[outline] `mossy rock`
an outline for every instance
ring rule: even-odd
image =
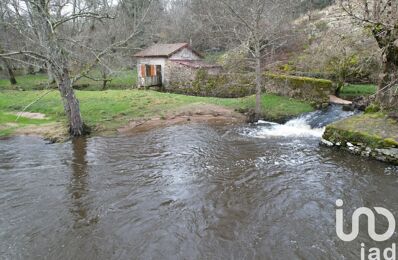
[[[384,143],[386,147],[398,147],[398,141],[394,139],[390,138],[386,138],[385,140],[384,138]]]
[[[344,144],[348,142],[354,144],[361,144],[374,149],[393,148],[398,148],[398,123],[388,119],[383,113],[375,113],[373,114],[365,114],[352,117],[332,124],[326,127],[326,129],[323,138],[334,143],[340,142],[340,143]]]
[[[353,131],[341,129],[332,126],[328,126],[325,131],[323,138],[334,143],[340,143],[344,145],[348,143],[351,143],[355,145],[364,145],[371,148],[391,148],[398,147],[398,143],[393,139],[390,138],[384,139],[382,137],[375,135],[371,135],[367,133]]]

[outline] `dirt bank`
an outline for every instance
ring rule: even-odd
[[[118,129],[118,132],[122,134],[132,134],[151,130],[155,128],[160,128],[178,124],[197,123],[226,124],[233,124],[245,122],[246,118],[244,115],[233,110],[214,105],[202,104],[196,104],[183,107],[170,113],[169,115],[162,117],[156,117],[149,119],[133,120],[127,125]]]
[[[43,138],[52,142],[61,142],[65,141],[69,139],[69,135],[67,130],[65,126],[61,123],[48,123],[50,124],[34,125],[29,125],[24,127],[18,128],[14,131],[12,135],[15,136],[25,135],[30,136],[36,136],[43,137]]]
[[[47,119],[46,115],[42,113],[23,112],[18,112],[14,113],[14,114],[19,117],[23,117],[31,119]]]
[[[205,104],[196,104],[192,105],[188,105],[169,112],[166,116],[159,116],[150,118],[133,120],[129,122],[124,126],[117,129],[113,128],[109,128],[101,129],[101,126],[94,128],[93,135],[114,135],[115,133],[124,134],[133,134],[138,132],[142,132],[178,124],[197,123],[226,124],[233,124],[245,122],[246,118],[243,114],[236,112],[232,109],[227,108],[215,105]],[[52,142],[62,142],[69,139],[69,137],[66,126],[62,123],[34,124],[29,124],[25,126],[21,126],[15,123],[7,123],[0,127],[0,131],[3,127],[8,129],[12,128],[12,132],[7,136],[17,136],[22,135],[35,136],[39,136]],[[31,117],[37,119],[45,118],[45,114],[24,113],[21,117]]]

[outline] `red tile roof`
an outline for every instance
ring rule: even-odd
[[[187,47],[200,56],[200,55],[191,49],[188,43],[175,43],[173,44],[158,44],[154,45],[135,54],[134,57],[169,57],[171,56],[180,50]]]

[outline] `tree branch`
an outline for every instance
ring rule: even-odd
[[[25,55],[33,57],[44,61],[51,62],[50,59],[42,55],[35,52],[29,51],[13,51],[15,52],[1,53],[0,52],[0,57],[2,57],[6,58],[11,56],[20,55]]]
[[[117,48],[124,45],[129,41],[138,33],[138,29],[144,21],[151,7],[153,0],[149,0],[149,2],[148,6],[140,20],[136,27],[135,27],[133,31],[127,38],[123,40],[110,45],[102,51],[96,55],[96,60],[84,70],[84,71],[77,75],[72,79],[72,83],[83,77],[93,69],[97,64],[101,62],[101,58],[112,50],[112,49]]]
[[[104,19],[114,19],[114,17],[113,17],[108,14],[102,15],[97,13],[89,12],[83,12],[75,14],[74,14],[67,17],[59,21],[53,23],[52,26],[54,29],[63,24],[71,20],[73,20],[77,18],[85,18]]]

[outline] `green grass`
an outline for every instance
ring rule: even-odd
[[[105,91],[75,91],[80,102],[82,115],[87,124],[94,127],[99,131],[106,130],[112,130],[116,128],[127,124],[129,121],[141,118],[147,118],[160,116],[164,116],[175,110],[191,104],[210,104],[217,105],[233,109],[247,109],[254,108],[255,102],[254,96],[233,99],[205,97],[198,97],[156,92],[148,90],[109,90]],[[264,116],[270,119],[277,119],[283,117],[295,116],[305,112],[309,112],[314,109],[307,103],[283,97],[272,95],[264,95],[262,98],[262,108]],[[0,91],[0,113],[10,112],[21,111],[25,106],[43,95],[47,91]],[[29,107],[28,112],[35,112],[44,113],[52,122],[57,121],[65,122],[65,118],[59,94],[56,90],[55,90],[42,98],[36,103]],[[15,120],[13,117],[8,118],[3,116],[4,120],[0,121],[0,125]]]
[[[4,123],[14,122],[20,124],[28,125],[33,124],[42,124],[48,122],[48,120],[46,119],[31,119],[23,117],[18,117],[17,114],[12,114],[1,112],[0,113],[0,124],[6,124]]]
[[[11,90],[15,89],[26,90],[40,90],[52,88],[56,88],[55,84],[49,85],[48,82],[48,78],[47,74],[36,74],[34,75],[22,75],[16,77],[17,83],[16,87],[11,85],[8,79],[4,78],[0,78],[0,90]],[[136,85],[137,81],[137,70],[135,69],[133,70],[127,70],[116,72],[110,76],[111,81],[107,83],[106,88],[109,89],[127,89],[132,87]],[[76,88],[80,89],[91,90],[102,90],[102,81],[98,81],[87,78],[82,78],[74,84]],[[99,71],[93,71],[89,77],[97,79],[102,77]]]
[[[132,87],[136,85],[137,81],[137,70],[136,69],[132,70],[128,70],[116,72],[110,76],[111,81],[106,84],[106,89],[127,89]],[[79,86],[77,87],[83,86],[85,90],[102,90],[102,86],[103,82],[101,81],[95,81],[91,79],[87,78],[83,78],[74,84]],[[101,74],[97,71],[93,71],[89,76],[96,79],[101,79]]]
[[[48,79],[47,75],[43,74],[37,74],[33,75],[28,75],[18,76],[16,77],[17,81],[17,86],[22,88],[26,90],[32,90],[39,87],[44,88],[46,84],[47,86]],[[9,81],[8,79],[2,78],[0,80],[0,89],[13,89],[17,88],[16,86],[12,86]]]
[[[0,112],[0,136],[4,136],[8,135],[18,128],[30,125],[37,125],[44,124],[50,122],[50,120],[46,119],[31,119],[23,117],[19,117],[15,114],[5,113],[1,111]]]
[[[372,84],[350,84],[348,85],[343,87],[343,88],[340,94],[343,97],[350,97],[363,96],[367,96],[375,94],[377,89],[377,86]]]

